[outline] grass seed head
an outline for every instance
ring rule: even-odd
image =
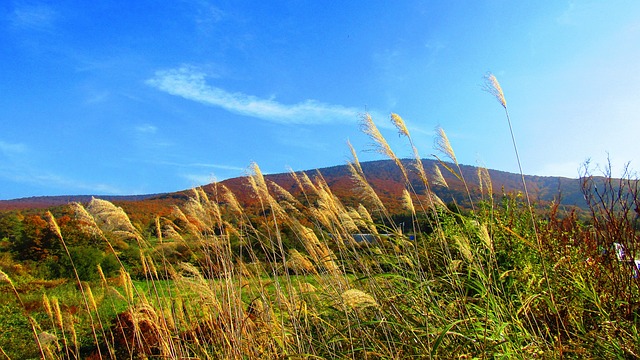
[[[163,238],[168,239],[183,241],[184,241],[183,237],[180,234],[176,229],[176,225],[172,222],[168,220],[164,219],[163,218],[162,224],[160,230]]]
[[[370,114],[366,113],[361,118],[361,127],[363,132],[371,138],[374,142],[376,150],[382,154],[386,155],[391,158],[395,156],[385,139],[375,124]]]
[[[417,171],[419,176],[421,180],[425,185],[426,183],[427,185],[428,179],[424,166],[417,149],[415,146],[412,146],[414,154],[414,162],[413,166],[416,171]]]
[[[410,139],[410,135],[408,130],[404,121],[398,114],[392,112],[391,116],[391,120],[392,122],[398,130],[400,135],[403,135]]]
[[[223,190],[223,199],[227,206],[238,215],[240,215],[244,212],[242,207],[236,197],[234,193],[225,186],[221,184],[222,185],[220,185]]]
[[[364,175],[364,173],[358,158],[356,151],[350,142],[348,141],[347,143],[350,149],[353,159],[353,165],[360,174],[362,174],[363,177]]]
[[[303,172],[301,175],[300,179],[304,186],[305,186],[310,189],[315,193],[317,193],[317,189],[314,183],[312,182],[307,173]]]
[[[271,188],[276,196],[277,196],[278,200],[283,200],[293,205],[300,205],[299,201],[288,191],[278,184],[276,182],[269,180],[268,183]]]
[[[97,313],[98,310],[98,306],[92,291],[90,285],[88,284],[87,283],[85,291],[88,299],[88,302],[91,306]]]
[[[487,249],[489,249],[492,253],[494,250],[493,241],[488,231],[486,223],[479,226],[479,232],[480,238]]]
[[[371,215],[365,206],[361,204],[359,204],[358,208],[358,212],[361,216],[361,217],[366,224],[368,228],[369,231],[374,234],[378,234],[378,232],[372,217]]]
[[[46,293],[43,293],[43,305],[46,312],[48,316],[52,319],[53,319],[53,313],[51,303],[48,297],[47,297]]]
[[[78,222],[78,225],[81,230],[91,236],[93,236],[104,240],[105,238],[103,233],[98,226],[93,216],[79,203],[74,202],[69,205],[73,213],[75,218]]]
[[[348,308],[353,309],[360,309],[370,307],[378,307],[378,304],[372,296],[368,294],[363,291],[356,289],[349,289],[342,293],[341,297],[344,303]]]
[[[344,210],[346,211],[341,213],[340,212],[339,217],[341,224],[348,233],[357,233],[359,229],[358,230],[358,225],[356,224],[356,220],[351,217],[352,212],[351,212]]]
[[[488,73],[484,76],[485,80],[484,90],[488,92],[495,97],[502,106],[506,109],[507,105],[505,97],[502,89],[496,77],[492,73]]]
[[[107,280],[102,268],[100,264],[97,264],[96,266],[98,273],[103,285],[107,285]]]
[[[199,268],[192,264],[187,262],[180,262],[178,266],[181,274],[184,276],[191,277],[202,280],[204,280],[204,278]]]
[[[454,240],[456,244],[458,249],[462,255],[468,263],[472,263],[474,259],[474,257],[471,249],[471,245],[468,238],[462,235],[457,235],[459,236],[454,236]]]
[[[52,310],[53,310],[54,317],[56,321],[56,325],[61,329],[63,329],[64,325],[62,312],[59,303],[58,299],[54,297],[54,298],[51,299]]]
[[[493,195],[493,188],[491,178],[488,170],[484,167],[478,167],[478,176],[479,182],[480,192],[486,191],[489,196]]]
[[[408,176],[404,167],[402,163],[399,159],[395,154],[388,143],[375,124],[370,115],[368,113],[361,117],[361,123],[362,131],[371,138],[374,142],[374,149],[378,152],[388,157],[393,160],[402,172],[404,178],[408,181]]]
[[[415,208],[409,192],[407,189],[403,189],[403,192],[402,197],[404,206],[410,213],[415,214]]]
[[[61,233],[61,231],[53,215],[50,211],[47,211],[46,216],[49,226],[53,232],[57,235],[59,239],[63,239],[63,237]]]
[[[141,236],[131,222],[128,216],[122,208],[116,206],[109,201],[93,198],[92,198],[86,209],[94,218],[99,227],[104,231],[109,231],[140,240]]]
[[[10,278],[6,273],[1,270],[0,271],[0,283],[11,283],[11,279]]]
[[[348,163],[347,165],[352,177],[356,184],[356,188],[364,200],[371,203],[384,212],[386,212],[386,209],[383,203],[377,194],[368,182],[367,182],[362,173],[358,172],[357,167],[352,164],[353,163]]]
[[[317,288],[313,285],[307,282],[305,282],[300,284],[299,289],[300,293],[309,293],[316,292],[317,290]]]
[[[250,172],[248,179],[250,182],[250,184],[254,191],[259,197],[263,199],[268,199],[269,195],[268,189],[263,175],[257,163],[252,163],[250,167],[251,174]]]
[[[444,208],[446,205],[443,200],[434,193],[435,192],[429,191],[428,196],[430,201],[430,205],[437,208],[438,207]]]
[[[287,262],[288,267],[295,272],[307,273],[307,274],[317,272],[312,262],[305,258],[301,253],[294,249],[289,249],[289,258]]]
[[[439,151],[447,156],[453,163],[458,164],[454,151],[446,134],[443,128],[438,127],[436,131],[437,131],[435,142],[435,148]]]
[[[436,164],[434,164],[434,173],[433,184],[437,186],[441,186],[445,188],[448,188],[448,184],[443,176],[439,166]]]

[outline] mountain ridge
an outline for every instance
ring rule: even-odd
[[[37,196],[6,200],[0,200],[0,210],[44,209],[64,205],[73,202],[87,203],[94,197],[125,205],[135,211],[134,203],[156,203],[160,207],[180,204],[188,198],[189,189],[165,193],[130,195],[83,195]],[[525,175],[529,192],[534,201],[545,203],[560,199],[562,204],[573,206],[584,207],[585,203],[580,188],[580,179],[552,176]],[[405,184],[400,171],[394,161],[387,159],[362,162],[361,165],[367,179],[383,200],[397,203]],[[353,182],[347,165],[337,165],[313,170],[295,171],[296,174],[306,173],[312,177],[319,173],[339,197],[353,197]],[[434,192],[446,202],[453,200],[463,202],[469,199],[463,183],[443,167],[439,161],[431,159],[421,159],[429,178],[434,179],[434,165],[440,166],[442,174],[448,185],[448,189],[434,186]],[[493,184],[493,194],[523,191],[521,175],[500,170],[487,169]],[[473,195],[478,193],[480,182],[477,175],[479,167],[460,164],[460,170]],[[266,179],[274,182],[296,195],[296,183],[289,172],[263,175]],[[246,194],[246,176],[227,179],[219,182],[229,188],[243,201],[248,201]],[[424,185],[417,175],[412,171],[415,161],[411,159],[401,159],[402,164],[409,172],[411,185],[419,192],[424,190]],[[213,191],[214,183],[201,186],[206,190]],[[444,163],[451,168],[457,168],[454,164]]]

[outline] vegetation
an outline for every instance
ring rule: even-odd
[[[0,357],[11,359],[230,358],[356,358],[361,359],[440,358],[635,358],[640,357],[638,269],[633,261],[637,250],[640,197],[637,181],[626,172],[622,179],[592,176],[588,164],[580,180],[589,211],[585,217],[551,203],[544,212],[535,211],[527,192],[497,193],[486,169],[480,169],[473,181],[462,169],[443,129],[437,139],[441,160],[437,168],[427,170],[401,117],[392,113],[391,120],[416,154],[411,163],[398,159],[368,115],[363,116],[363,129],[400,170],[396,180],[403,184],[401,207],[389,209],[382,194],[370,184],[355,151],[349,167],[352,189],[349,198],[336,196],[322,174],[291,173],[289,189],[265,178],[254,164],[242,202],[223,183],[196,189],[183,204],[157,214],[149,224],[135,221],[120,207],[99,198],[54,209],[42,214],[6,211],[0,219],[0,291],[7,296],[0,297]],[[450,185],[443,173],[452,175],[463,186],[465,196],[441,197]],[[489,88],[506,110],[506,101],[494,77]]]

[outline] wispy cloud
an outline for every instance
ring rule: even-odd
[[[111,95],[109,91],[103,91],[97,92],[93,91],[86,95],[85,104],[90,105],[101,104],[105,102],[109,99]]]
[[[185,163],[181,164],[173,163],[166,163],[174,166],[191,169],[186,173],[179,173],[178,176],[182,177],[190,182],[192,186],[197,186],[207,184],[218,181],[217,175],[223,174],[223,178],[241,176],[247,173],[247,167],[239,167],[220,164],[200,163]]]
[[[11,143],[0,140],[0,153],[1,153],[6,156],[18,154],[23,153],[27,151],[27,147],[25,144],[19,143]]]
[[[53,28],[55,23],[59,16],[57,11],[53,8],[44,4],[38,4],[34,5],[24,5],[16,7],[10,17],[11,24],[16,28],[34,30],[49,30]]]
[[[183,166],[190,167],[196,167],[207,168],[224,170],[241,171],[246,171],[247,167],[241,167],[225,165],[218,164],[196,163],[189,163],[191,164],[186,164]]]
[[[73,191],[82,192],[87,192],[96,195],[115,195],[130,194],[130,192],[124,191],[121,189],[111,185],[102,183],[89,183],[75,179],[69,178],[55,174],[49,173],[40,173],[30,176],[30,180],[33,184],[42,185],[50,187],[57,187],[69,189],[73,189]]]
[[[156,133],[158,129],[157,128],[156,126],[149,124],[143,124],[135,127],[135,130],[140,133],[151,134],[152,134]]]
[[[220,22],[226,16],[225,12],[218,7],[212,4],[208,1],[195,1],[196,12],[195,21],[202,30],[208,30],[214,25]]]
[[[126,192],[119,188],[103,183],[90,182],[59,174],[55,172],[48,170],[43,166],[37,164],[37,151],[22,143],[14,143],[0,140],[0,181],[6,181],[17,184],[30,185],[35,185],[43,188],[52,189],[67,189],[70,193],[111,194],[125,194]]]
[[[177,167],[190,168],[198,168],[215,169],[237,171],[243,171],[247,170],[248,165],[244,167],[240,167],[231,165],[220,164],[204,163],[196,163],[198,162],[190,163],[184,163],[176,162],[163,161],[159,162],[155,162],[155,164],[162,165]]]
[[[163,134],[162,130],[155,125],[150,123],[141,123],[133,126],[129,125],[126,128],[131,130],[131,146],[140,152],[131,154],[146,159],[160,157],[168,149],[176,145],[175,140]]]
[[[192,174],[183,174],[180,176],[192,183],[192,186],[198,186],[207,184],[215,182],[216,180],[215,176],[211,174],[210,175]]]
[[[31,166],[14,166],[16,167],[6,168],[0,167],[0,179],[4,179],[14,183],[29,185],[36,185],[43,188],[54,189],[66,189],[69,195],[84,193],[99,195],[117,195],[130,193],[111,185],[103,183],[91,183],[67,177],[40,169],[37,169]]]
[[[230,112],[278,123],[289,124],[320,124],[334,122],[356,122],[360,111],[354,108],[323,103],[313,100],[307,100],[300,103],[288,105],[280,103],[271,99],[265,99],[237,92],[233,93],[206,83],[206,74],[188,66],[184,66],[176,69],[158,71],[153,78],[147,80],[147,84],[167,93],[204,104],[221,108]]]

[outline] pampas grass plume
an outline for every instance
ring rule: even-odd
[[[408,190],[407,189],[403,189],[402,198],[405,209],[409,211],[413,214],[415,214],[415,208],[410,194]]]
[[[488,73],[485,77],[485,83],[484,90],[488,92],[495,97],[502,106],[506,109],[507,105],[505,97],[502,89],[496,77],[492,73]]]
[[[435,148],[444,154],[452,160],[456,164],[458,163],[455,154],[448,138],[443,128],[438,127],[436,131],[437,133],[435,141]]]
[[[447,188],[448,188],[448,185],[446,181],[443,176],[439,166],[436,164],[433,169],[434,169],[434,176],[433,181],[434,185],[441,186]]]
[[[391,120],[392,122],[398,130],[400,135],[403,135],[409,138],[410,136],[409,132],[404,121],[398,114],[392,112],[391,116]]]
[[[349,289],[342,293],[341,297],[344,303],[348,308],[355,309],[359,309],[369,307],[378,307],[378,304],[372,296],[368,294],[363,291],[356,289]]]

